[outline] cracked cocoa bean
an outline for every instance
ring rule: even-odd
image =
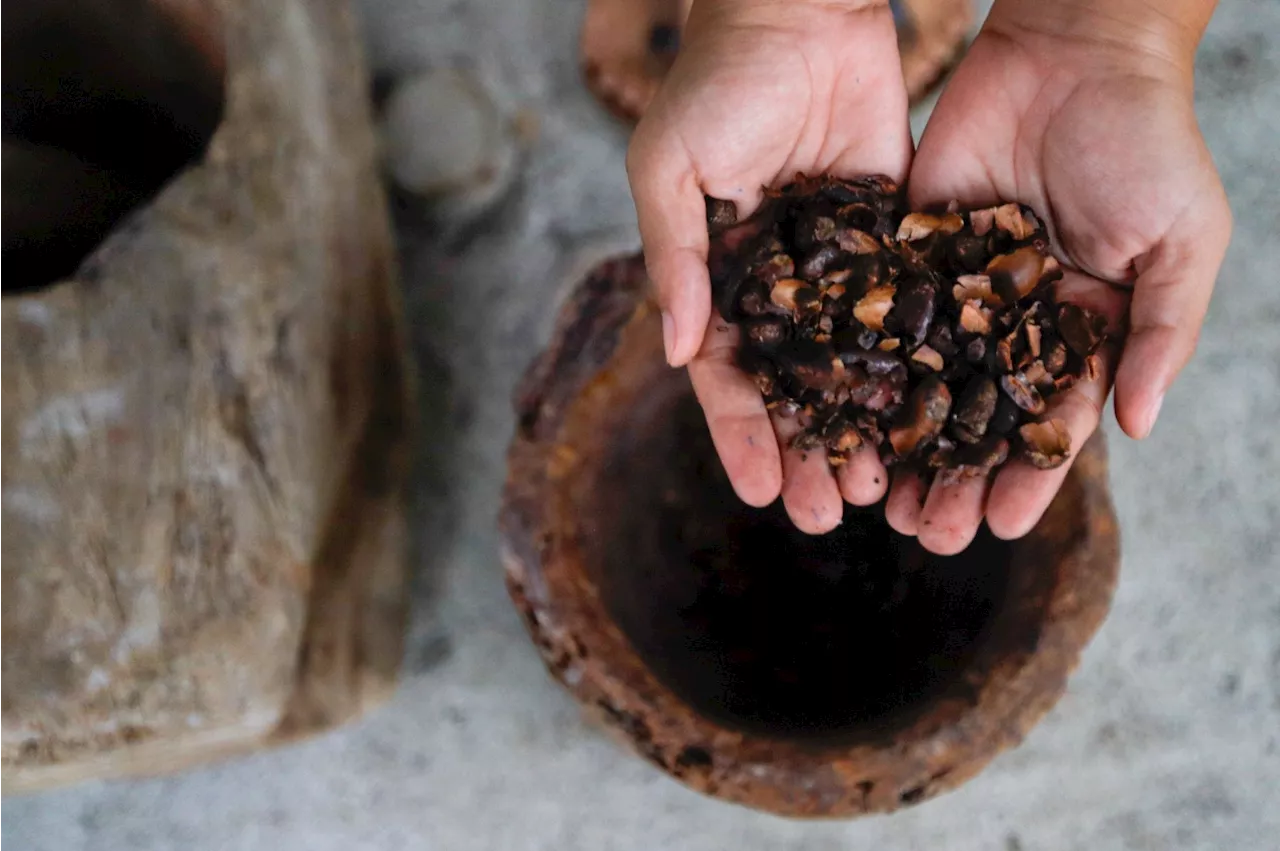
[[[901,425],[890,430],[889,438],[895,452],[900,456],[910,455],[922,441],[930,440],[940,433],[946,422],[952,400],[949,389],[940,379],[931,376],[923,381],[911,395],[906,417]]]
[[[795,263],[788,255],[779,253],[771,256],[762,263],[756,265],[753,269],[753,274],[767,285],[771,286],[779,280],[793,277],[795,273]]]
[[[736,204],[730,200],[718,199],[706,196],[704,200],[706,205],[706,218],[710,231],[714,234],[729,228],[737,223],[737,213]]]
[[[918,345],[924,342],[928,334],[935,312],[936,286],[922,278],[916,278],[907,282],[898,290],[893,310],[893,316],[902,332]]]
[[[1025,246],[1007,254],[997,256],[988,263],[985,273],[991,280],[992,289],[1006,305],[1015,303],[1028,295],[1038,287],[1060,277],[1059,265],[1053,257],[1044,255],[1033,246]]]
[[[836,348],[839,358],[848,366],[856,365],[865,369],[869,374],[881,376],[900,371],[905,373],[906,367],[902,359],[889,352],[878,349],[865,350],[860,348],[841,348],[837,343]]]
[[[1070,435],[1064,421],[1055,418],[1046,421],[1026,423],[1019,428],[1019,456],[1028,461],[1039,469],[1052,469],[1062,465],[1069,458],[1071,441]]]
[[[1062,340],[1054,340],[1048,347],[1042,360],[1049,374],[1056,377],[1067,367],[1067,346]]]
[[[992,377],[983,375],[971,379],[953,414],[951,432],[957,440],[967,443],[976,443],[985,436],[989,424],[995,412],[998,399],[998,391]]]
[[[775,346],[789,337],[789,323],[783,318],[769,316],[747,321],[743,325],[746,332],[744,338],[759,347],[766,348]]]
[[[1106,322],[1104,318],[1074,304],[1062,304],[1058,311],[1058,330],[1066,344],[1077,354],[1083,357],[1087,357],[1095,352],[1101,344],[1106,331]]]
[[[794,278],[786,278],[778,281],[774,284],[770,293],[770,302],[780,309],[802,315],[818,312],[821,306],[821,294],[818,290],[802,280]]]
[[[864,230],[857,226],[841,229],[836,238],[839,249],[857,256],[873,255],[879,252],[883,247],[880,242]]]
[[[960,448],[951,456],[950,463],[941,473],[942,484],[951,485],[969,479],[987,476],[996,468],[1005,463],[1009,454],[1009,443],[1004,437],[991,436],[976,444]]]
[[[1023,372],[1001,376],[1000,381],[1001,388],[1010,399],[1022,410],[1033,415],[1040,415],[1045,409],[1046,403],[1036,387],[1027,378]]]
[[[758,278],[745,279],[736,294],[736,312],[742,316],[761,316],[768,312],[770,303],[770,290],[764,281]],[[721,308],[721,316],[734,315],[732,310],[727,313]]]
[[[986,266],[986,241],[971,233],[961,233],[949,244],[948,258],[953,270],[961,274],[971,274],[979,272]]]
[[[1008,395],[1000,394],[993,415],[988,424],[988,432],[993,434],[1004,435],[1011,433],[1018,424],[1023,415],[1021,410]]]
[[[894,305],[896,287],[892,284],[888,284],[874,287],[855,304],[853,310],[854,317],[868,329],[877,332],[884,330],[884,320]]]
[[[806,387],[816,389],[823,389],[832,385],[844,371],[842,366],[838,375],[835,367],[839,362],[830,346],[813,340],[793,339],[781,344],[775,352],[776,362],[780,371],[784,371],[793,376]]]
[[[944,360],[941,354],[927,345],[920,345],[911,355],[912,362],[930,371],[939,373],[944,371],[948,365]]]
[[[814,249],[804,258],[799,267],[800,276],[811,281],[816,281],[820,278],[838,261],[845,255],[836,244],[826,243]]]
[[[929,346],[947,358],[955,358],[959,353],[959,348],[956,343],[950,327],[943,323],[935,324],[930,332],[927,341]]]

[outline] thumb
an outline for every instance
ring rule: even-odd
[[[684,366],[698,353],[710,318],[711,299],[707,257],[709,239],[706,220],[706,206],[692,163],[678,138],[643,122],[634,133],[627,157],[627,168],[635,204],[648,274],[655,285],[662,312],[663,334],[667,360],[673,366]]]
[[[1232,226],[1231,212],[1221,185],[1215,181],[1210,201],[1191,205],[1176,221],[1158,245],[1135,264],[1138,273],[1130,309],[1128,334],[1116,378],[1116,413],[1120,426],[1132,437],[1140,439],[1150,435],[1166,393],[1195,350],[1217,275],[1229,243]]]

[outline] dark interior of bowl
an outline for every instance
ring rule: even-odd
[[[191,43],[196,34],[182,29],[157,0],[5,0],[3,38],[3,236],[4,292],[31,290],[70,275],[123,217],[155,194],[175,173],[200,158],[221,119],[224,93],[221,70],[208,54],[208,45],[220,43],[220,37],[206,37],[201,45]],[[203,25],[217,26],[211,12]]]
[[[607,608],[655,675],[707,719],[755,734],[788,739],[877,736],[891,732],[945,693],[966,702],[1002,656],[1034,646],[1042,601],[1049,581],[1011,582],[1017,547],[983,532],[965,552],[950,558],[935,557],[886,526],[881,508],[847,509],[841,527],[819,538],[795,531],[779,502],[763,510],[748,507],[735,497],[714,452],[700,410],[682,378],[673,373],[649,386],[624,417],[607,426],[605,461],[588,491],[582,540],[589,570]],[[1004,604],[1013,592],[1021,599],[1012,610]]]

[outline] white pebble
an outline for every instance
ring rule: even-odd
[[[446,69],[429,71],[405,78],[396,85],[385,105],[380,125],[385,166],[392,180],[404,190],[427,198],[466,206],[481,205],[496,197],[510,180],[514,158],[514,146],[507,121],[477,80],[461,71]]]

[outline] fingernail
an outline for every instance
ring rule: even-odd
[[[671,314],[664,310],[661,315],[664,344],[666,358],[669,364],[673,363],[676,346],[676,328],[674,318]]]
[[[1151,407],[1148,414],[1144,436],[1149,436],[1151,433],[1157,420],[1165,398],[1163,394],[1159,396]]]

